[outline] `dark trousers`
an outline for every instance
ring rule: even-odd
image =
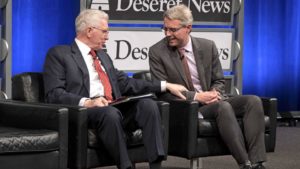
[[[104,145],[110,154],[115,160],[117,164],[121,169],[125,169],[131,167],[131,162],[128,155],[124,134],[125,136],[124,129],[129,130],[133,130],[137,128],[141,128],[143,132],[143,142],[145,147],[149,162],[152,162],[158,159],[158,157],[165,156],[162,140],[161,128],[160,115],[156,102],[151,99],[142,99],[135,102],[129,102],[115,107],[111,106],[101,107],[92,108],[88,109],[88,113],[89,127],[97,129],[98,137]]]
[[[220,135],[224,142],[228,147],[236,161],[240,164],[243,164],[247,159],[254,163],[266,161],[266,154],[264,138],[264,132],[265,128],[264,123],[264,114],[263,110],[262,103],[259,97],[250,95],[238,96],[230,97],[228,100],[202,106],[199,109],[205,119],[211,118],[216,119]],[[243,132],[238,123],[236,117],[241,117],[243,121]]]

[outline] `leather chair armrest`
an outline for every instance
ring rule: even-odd
[[[1,124],[3,125],[20,128],[36,129],[40,129],[59,130],[61,126],[68,127],[68,109],[61,106],[60,107],[56,106],[52,106],[45,104],[38,104],[34,103],[34,104],[29,103],[20,101],[6,100],[0,100],[0,107],[1,111],[0,116]]]
[[[88,136],[88,127],[87,112],[86,108],[81,107],[77,106],[66,106],[69,110],[69,136],[70,134],[69,141],[69,160],[67,161],[71,162],[68,164],[73,166],[67,166],[70,168],[86,168],[87,165],[86,162],[88,146],[87,144]]]
[[[266,116],[269,116],[270,120],[270,139],[271,140],[268,145],[268,148],[267,148],[269,152],[274,152],[276,141],[276,136],[277,118],[277,100],[278,99],[274,98],[261,97],[262,102],[264,110],[264,112]]]
[[[191,158],[196,148],[197,134],[198,115],[199,103],[196,101],[192,101],[172,100],[174,101],[170,101],[170,118],[169,133],[170,131],[169,138],[169,153],[172,155],[177,155],[181,156],[183,155],[188,158]]]
[[[277,100],[276,98],[264,97],[260,97],[262,101],[263,106],[265,114],[265,115],[275,117],[276,120],[277,112]]]
[[[274,98],[261,97],[262,102],[264,110],[265,115],[270,117],[270,123],[274,126],[276,126],[277,120],[277,100],[278,99]]]
[[[261,97],[262,102],[264,111],[264,113],[267,117],[268,115],[270,119],[271,126],[275,126],[276,128],[277,118],[277,99],[275,98],[271,98]]]
[[[163,140],[165,152],[168,152],[169,133],[169,103],[162,101],[157,101],[158,106],[160,111],[161,119],[161,124],[163,128]]]
[[[88,141],[88,121],[87,110],[86,108],[74,105],[58,104],[47,104],[46,102],[46,105],[58,106],[62,106],[67,108],[69,110],[69,114],[68,118],[69,122],[69,129],[68,127],[69,134],[68,147],[69,151],[68,156],[68,162],[69,160],[68,167],[71,168],[86,168],[87,164],[86,165],[86,161],[88,146],[87,139]]]

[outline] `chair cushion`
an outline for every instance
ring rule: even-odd
[[[218,136],[219,134],[216,122],[214,119],[198,119],[198,137],[206,136],[209,137],[214,136]],[[269,116],[265,116],[265,131],[268,132],[269,132],[270,128],[270,120]],[[239,117],[238,119],[238,122],[242,129],[242,121]]]
[[[126,138],[127,147],[133,147],[143,145],[142,134],[142,130],[140,129],[138,129],[133,132],[130,132],[126,133]],[[96,135],[96,130],[94,129],[89,129],[88,132],[88,146],[92,148],[98,148],[100,145],[99,140]]]
[[[50,130],[44,130],[22,129],[3,126],[0,126],[0,154],[10,153],[29,152],[41,152],[57,150],[59,149],[59,139],[58,132]]]

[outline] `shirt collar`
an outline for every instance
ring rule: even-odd
[[[80,39],[75,38],[75,41],[79,49],[83,56],[84,56],[88,55],[91,50],[91,48],[86,45],[86,44],[79,40]]]
[[[192,45],[191,37],[189,36],[188,42],[186,46],[182,47],[186,50],[185,51],[189,53],[190,51],[192,54],[193,50]]]

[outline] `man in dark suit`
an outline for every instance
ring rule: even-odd
[[[264,116],[261,100],[256,96],[243,96],[227,97],[224,93],[224,80],[222,68],[218,56],[218,52],[216,46],[213,41],[201,38],[197,38],[190,36],[192,28],[193,17],[190,10],[184,5],[178,5],[167,10],[164,14],[164,30],[166,37],[151,47],[149,51],[150,68],[151,74],[153,78],[183,85],[190,90],[185,93],[187,100],[196,100],[200,102],[199,113],[199,117],[210,118],[215,118],[222,138],[224,142],[228,147],[240,167],[244,169],[249,168],[261,169],[265,167],[261,164],[266,160],[266,156],[264,140]],[[243,115],[244,132],[244,136],[237,122],[236,115]],[[161,95],[161,98],[168,100],[177,98],[173,95],[167,93]]]
[[[181,92],[187,89],[183,86],[160,81],[149,82],[130,78],[123,72],[119,71],[114,67],[111,58],[101,49],[108,39],[108,16],[105,12],[97,10],[85,10],[80,13],[76,19],[76,31],[77,35],[74,43],[70,45],[58,46],[52,48],[48,51],[44,66],[44,79],[46,99],[48,103],[53,103],[77,105],[87,107],[89,127],[96,129],[99,137],[110,154],[115,160],[119,168],[124,169],[133,168],[129,159],[125,141],[123,127],[134,124],[143,129],[143,139],[150,165],[152,169],[160,168],[161,161],[166,154],[163,147],[161,131],[159,110],[155,102],[151,99],[142,99],[132,103],[128,106],[121,106],[120,109],[108,105],[110,102],[124,95],[134,95],[152,92],[159,92],[167,90],[180,97],[184,98]]]

